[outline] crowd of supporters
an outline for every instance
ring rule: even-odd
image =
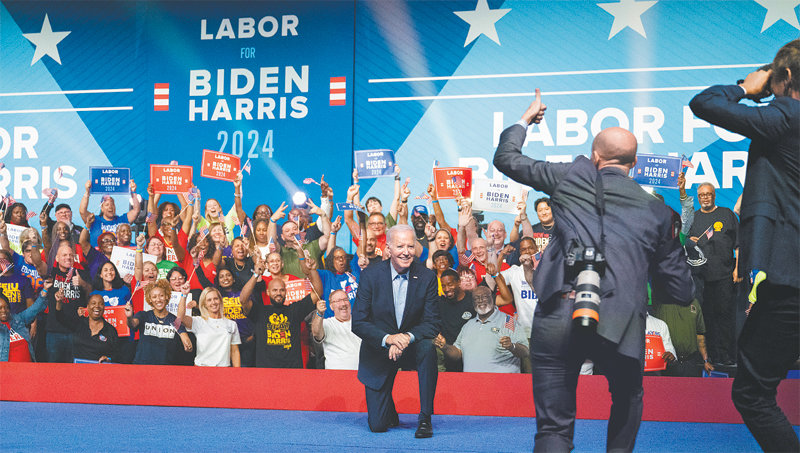
[[[91,185],[88,181],[78,211],[83,228],[73,218],[72,206],[50,200],[38,216],[22,203],[3,202],[4,214],[0,222],[0,361],[97,362],[175,365],[357,369],[360,339],[351,332],[351,317],[362,269],[385,258],[386,229],[396,224],[411,224],[416,234],[416,256],[438,275],[442,332],[435,338],[441,371],[529,372],[528,340],[538,298],[531,278],[555,228],[548,198],[537,199],[532,206],[538,221],[530,222],[526,197],[521,200],[512,226],[473,212],[469,199],[441,200],[458,206],[458,219],[446,219],[433,184],[419,205],[409,206],[410,188],[395,170],[394,195],[386,211],[381,200],[369,197],[361,210],[347,210],[334,218],[333,190],[322,178],[319,206],[310,200],[299,206],[283,203],[274,208],[260,203],[250,215],[243,210],[240,174],[234,182],[234,204],[227,209],[215,198],[202,199],[199,190],[177,195],[177,202],[165,201],[148,185],[146,197],[132,196],[128,212],[119,212],[112,196],[101,197],[99,213],[88,212]],[[663,374],[693,376],[715,369],[712,360],[731,366],[735,334],[732,285],[739,279],[735,272],[736,214],[714,204],[713,186],[701,185],[697,190],[701,208],[696,212],[681,177],[680,190],[687,252],[698,284],[698,300],[689,307],[660,305],[658,294],[652,294],[652,314],[666,323],[648,325],[648,335],[658,336],[665,346],[655,352],[667,367]],[[349,229],[357,252],[349,255],[350,244],[337,243],[337,234],[344,225]],[[354,184],[348,188],[346,201],[362,207],[356,171]],[[18,243],[9,243],[8,228],[22,228]],[[128,250],[125,266],[113,258],[117,249]],[[586,363],[582,372],[592,373],[592,364]]]

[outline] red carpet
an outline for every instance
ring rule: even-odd
[[[366,412],[366,407],[363,387],[353,371],[214,368],[159,366],[0,363],[0,400],[14,401],[138,405],[329,411]],[[439,373],[435,406],[437,414],[534,417],[530,376],[517,374]],[[644,421],[741,423],[741,419],[730,400],[731,378],[678,378],[644,377]],[[578,389],[578,419],[607,419],[611,400],[605,378],[601,376],[581,376]],[[399,413],[419,412],[415,372],[401,372],[396,381],[394,395]],[[800,380],[784,380],[779,388],[778,401],[793,425],[800,425]]]

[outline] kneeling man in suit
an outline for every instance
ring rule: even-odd
[[[359,362],[358,378],[365,385],[369,427],[372,432],[384,432],[390,427],[398,426],[399,422],[392,395],[393,384],[398,369],[416,369],[418,373],[420,398],[420,411],[415,438],[432,437],[431,418],[437,378],[437,356],[431,340],[439,333],[441,324],[437,303],[437,280],[435,274],[415,259],[415,232],[409,225],[400,224],[387,231],[387,248],[390,259],[366,268],[362,272],[354,309],[352,325],[353,332],[362,339]]]

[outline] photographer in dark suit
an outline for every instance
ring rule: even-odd
[[[713,86],[698,94],[690,103],[690,109],[700,118],[751,139],[741,207],[739,275],[751,275],[754,281],[756,298],[739,338],[738,369],[732,392],[733,402],[756,440],[765,451],[800,451],[798,438],[786,417],[776,403],[776,388],[800,353],[800,40],[793,40],[780,49],[769,69],[760,69],[748,75],[739,85]],[[776,96],[768,105],[750,106],[738,103],[745,96],[758,101],[771,93]]]
[[[438,376],[437,357],[432,341],[442,329],[438,306],[438,287],[436,275],[415,259],[416,236],[413,228],[406,224],[393,226],[387,233],[387,250],[391,258],[370,266],[362,271],[352,319],[352,331],[362,339],[359,359],[358,378],[365,386],[369,429],[374,432],[382,432],[399,424],[398,416],[392,397],[392,389],[398,369],[416,369],[419,377],[420,411],[415,437],[424,438],[433,436],[431,420],[436,384]]]
[[[629,131],[619,128],[604,129],[592,142],[591,159],[580,155],[572,163],[551,163],[532,159],[521,154],[528,124],[541,122],[545,109],[537,89],[535,99],[518,123],[503,131],[493,164],[512,179],[550,195],[555,229],[532,280],[540,299],[533,320],[530,346],[537,429],[534,451],[571,451],[573,444],[577,381],[581,365],[588,357],[603,369],[608,380],[613,403],[608,425],[607,450],[612,451],[629,451],[633,449],[642,414],[642,380],[648,275],[653,289],[672,303],[687,305],[692,301],[693,285],[685,255],[679,241],[680,219],[664,203],[644,191],[627,175],[636,162],[637,141]]]

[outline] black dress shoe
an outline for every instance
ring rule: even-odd
[[[418,427],[415,433],[415,438],[429,438],[433,436],[433,432],[431,422],[423,420],[419,422]]]
[[[398,414],[395,413],[393,417],[392,419],[391,417],[389,424],[388,423],[388,428],[392,428],[400,426],[399,425],[399,418]]]

